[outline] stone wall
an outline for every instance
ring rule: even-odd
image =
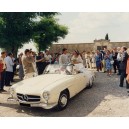
[[[68,50],[68,51],[72,52],[74,50],[79,50],[80,52],[85,51],[94,51],[98,49],[98,47],[104,48],[102,47],[106,46],[108,48],[106,49],[111,49],[115,47],[120,47],[125,46],[129,48],[129,42],[110,42],[110,40],[107,40],[101,39],[99,40],[94,40],[94,43],[77,43],[73,44],[75,43],[67,44],[54,44],[50,47],[50,51],[54,53],[59,52],[61,52],[63,48],[67,48]]]
[[[94,43],[80,43],[76,44],[54,44],[50,47],[50,51],[55,53],[56,52],[62,52],[60,51],[64,48],[65,48],[69,49],[67,50],[71,52],[74,50],[77,50],[81,52],[84,51],[93,51],[94,49]]]
[[[129,42],[111,42],[108,44],[111,44],[113,48],[114,47],[118,47],[127,46],[125,47],[129,48]]]

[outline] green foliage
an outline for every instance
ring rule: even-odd
[[[59,25],[53,17],[59,13],[53,12],[12,12],[0,12],[0,47],[3,48],[8,51],[11,51],[16,54],[19,48],[23,46],[26,42],[30,41],[30,39],[34,39],[36,41],[37,45],[40,49],[44,49],[54,41],[59,41],[57,40],[61,37],[64,37],[67,32],[67,28],[64,26]],[[35,20],[39,18],[40,20]]]
[[[58,42],[59,39],[64,38],[66,37],[64,36],[68,34],[68,28],[66,26],[60,25],[58,24],[57,20],[53,17],[48,17],[50,18],[44,17],[46,18],[41,18],[40,22],[38,22],[35,24],[34,31],[35,32],[33,38],[36,43],[37,43],[38,49],[39,51],[44,50],[54,42]]]
[[[34,13],[27,13],[21,12],[23,13],[16,12],[14,13],[0,13],[0,42],[1,40],[0,45],[0,47],[4,48],[8,51],[16,52],[18,49],[18,48],[22,47],[24,43],[29,41],[33,33],[33,23],[32,18],[33,18],[37,15]]]
[[[107,33],[105,37],[105,40],[109,40],[108,33]]]

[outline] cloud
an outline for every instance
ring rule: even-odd
[[[61,40],[58,42],[63,43],[73,43],[78,42],[76,43],[85,42],[94,42],[92,41],[96,38],[105,38],[106,33],[109,33],[109,37],[111,40],[112,41],[129,41],[129,35],[128,37],[129,31],[129,13],[62,13],[62,15],[61,17],[60,15],[61,23],[63,23],[69,27],[69,33],[64,40]],[[63,16],[63,15],[66,16],[64,17]],[[71,16],[74,15],[73,17]]]

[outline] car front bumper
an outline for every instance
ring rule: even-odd
[[[58,103],[47,103],[39,102],[35,103],[23,101],[22,101],[11,97],[6,100],[10,103],[16,104],[23,105],[28,107],[28,105],[31,107],[40,107],[44,109],[50,109],[54,108],[57,104]]]

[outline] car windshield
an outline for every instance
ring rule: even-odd
[[[47,66],[44,71],[44,74],[62,74],[71,75],[72,73],[73,66],[71,65],[63,65],[55,64],[51,64]]]

